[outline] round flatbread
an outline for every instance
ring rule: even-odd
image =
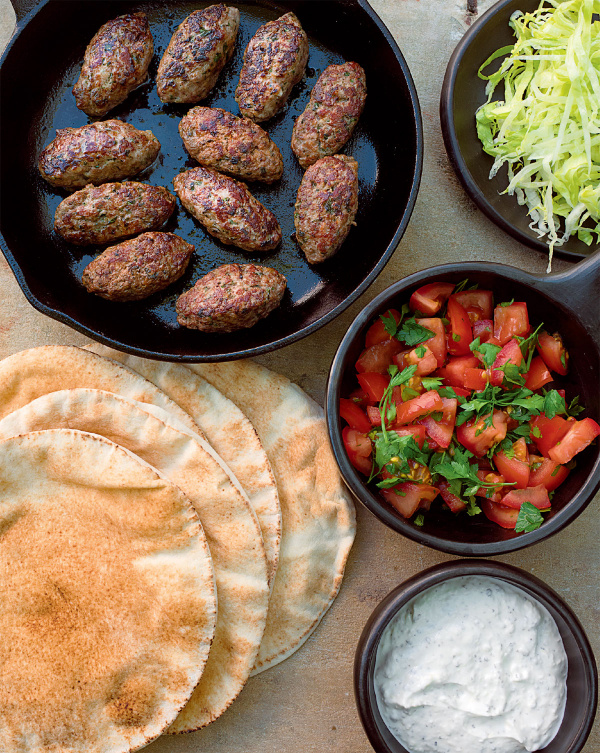
[[[262,671],[282,661],[299,648],[313,631],[333,601],[340,587],[346,562],[355,534],[355,513],[353,504],[339,474],[330,446],[322,409],[298,387],[285,378],[251,361],[237,361],[224,363],[190,365],[191,369],[202,376],[239,407],[252,422],[269,457],[276,479],[282,512],[282,539],[278,568],[273,587],[267,622],[254,673]]]
[[[100,389],[119,394],[137,401],[154,405],[170,413],[190,430],[202,434],[190,416],[153,384],[130,369],[76,346],[54,346],[37,347],[16,353],[0,361],[0,418],[30,402],[41,395],[58,390],[76,388]]]
[[[0,667],[0,749],[5,753],[52,751],[64,753],[122,753],[140,748],[165,730],[188,700],[203,671],[216,625],[216,603],[211,559],[197,514],[183,493],[143,461],[105,438],[70,430],[61,429],[31,433],[0,442]]]
[[[95,343],[86,348],[93,352],[124,364],[154,384],[191,416],[212,446],[233,472],[246,493],[258,517],[266,552],[269,572],[269,584],[273,581],[277,568],[281,536],[281,512],[276,484],[268,457],[252,424],[237,405],[223,395],[207,381],[182,365],[149,360],[119,352],[102,345]]]
[[[220,716],[240,692],[253,667],[265,626],[269,599],[266,558],[258,522],[246,498],[241,495],[221,466],[204,450],[202,441],[169,425],[169,414],[163,414],[164,421],[146,411],[147,406],[107,392],[74,388],[44,395],[0,420],[0,439],[25,432],[54,427],[69,427],[99,434],[128,449],[163,473],[189,497],[203,525],[213,558],[219,608],[214,640],[203,675],[190,700],[169,731],[180,732],[199,729]],[[161,412],[153,406],[152,411],[159,416]]]

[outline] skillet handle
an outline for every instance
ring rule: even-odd
[[[595,253],[569,270],[565,272],[550,275],[545,278],[537,278],[538,286],[560,300],[575,312],[582,321],[596,342],[600,343],[600,250]]]

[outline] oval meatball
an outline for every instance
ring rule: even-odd
[[[285,291],[287,282],[284,276],[272,268],[250,264],[243,265],[229,264],[219,267],[202,277],[193,288],[180,296],[176,304],[178,322],[183,326],[207,332],[230,332],[252,326],[265,317],[279,305]]]
[[[205,98],[215,85],[222,70],[233,54],[239,23],[240,15],[238,9],[219,4],[194,12],[183,21],[174,34],[160,62],[157,77],[157,89],[159,98],[166,103],[190,103],[197,102]]]
[[[198,106],[191,109],[182,119],[179,126],[179,132],[189,154],[200,164],[245,180],[269,183],[279,180],[283,171],[283,162],[281,154],[277,146],[262,128],[248,119],[237,117],[226,111],[219,108],[210,108]]]
[[[293,130],[291,146],[301,165],[305,169],[322,157],[333,155],[340,151],[350,138],[364,107],[366,96],[366,84],[364,71],[361,66],[354,62],[349,62],[342,65],[329,65],[321,75],[311,93],[310,100],[304,111],[296,121]]]
[[[54,225],[55,230],[64,240],[77,245],[102,244],[128,237],[146,231],[155,230],[161,227],[171,216],[176,206],[176,199],[167,189],[135,182],[105,183],[98,187],[89,185],[63,200],[56,209]]]
[[[142,299],[162,290],[175,281],[184,273],[195,247],[172,233],[150,232],[108,248],[85,268],[82,277],[82,281],[87,290],[109,300],[116,301],[132,301]]]
[[[358,206],[358,163],[352,158],[345,155],[336,155],[320,159],[306,171],[298,191],[294,217],[297,240],[309,263],[314,264],[320,263],[331,257],[339,248],[347,236],[354,221]]]
[[[291,12],[260,27],[250,41],[244,53],[244,61],[235,95],[236,100],[243,115],[256,122],[261,122],[272,118],[285,104],[294,86],[302,79],[308,59],[309,47],[307,36],[295,14]]]
[[[150,165],[157,158],[161,145],[151,131],[140,131],[130,124],[114,119],[95,123],[76,128],[67,128],[58,130],[55,139],[43,150],[38,161],[38,167],[43,178],[54,186],[70,190],[81,188],[89,183],[98,184],[134,176]]]
[[[265,251],[273,249],[278,246],[282,238],[281,229],[275,215],[257,200],[243,183],[221,174],[209,168],[199,167],[179,174],[174,179],[175,190],[184,206],[205,228],[209,233],[225,244],[233,245],[248,251]]]
[[[146,15],[142,12],[120,16],[104,24],[92,39],[86,50],[80,76],[73,89],[77,107],[92,117],[101,117],[125,100],[132,91],[145,81],[154,50],[152,37]]]

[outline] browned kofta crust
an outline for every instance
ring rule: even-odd
[[[197,102],[205,98],[215,85],[222,70],[233,54],[240,18],[238,9],[220,3],[194,12],[183,21],[174,34],[160,62],[157,75],[157,89],[159,98],[165,103],[190,103]]]
[[[105,183],[98,187],[89,185],[63,200],[56,209],[54,225],[55,231],[65,240],[76,245],[101,244],[121,239],[146,231],[157,230],[169,219],[176,206],[176,198],[165,188],[135,182]]]
[[[146,15],[142,12],[120,16],[105,23],[95,35],[86,49],[81,74],[73,89],[77,107],[89,115],[95,117],[103,116],[126,99],[130,92],[145,81],[154,50],[153,41]]]
[[[296,121],[293,130],[291,146],[301,165],[305,169],[322,157],[332,155],[340,151],[350,138],[363,110],[367,94],[365,74],[361,66],[354,62],[348,62],[342,65],[330,65],[322,73],[311,93],[310,100],[304,111]]]
[[[244,184],[209,168],[199,167],[178,174],[173,181],[175,190],[184,206],[205,228],[209,233],[225,244],[233,245],[248,251],[263,251],[272,250],[280,244],[282,237],[281,229],[275,215],[255,198]]]
[[[244,53],[244,60],[235,97],[242,114],[256,122],[260,122],[270,119],[284,106],[293,88],[302,78],[308,60],[309,48],[307,36],[295,14],[291,12],[260,27],[250,41]]]
[[[39,157],[38,166],[42,177],[54,186],[70,190],[81,188],[89,183],[98,184],[134,176],[150,165],[156,158],[160,150],[160,143],[150,130],[140,131],[130,124],[114,119],[86,125],[78,128],[67,128],[58,130],[55,139],[46,146]]]
[[[192,289],[180,296],[176,304],[178,322],[183,326],[207,332],[230,332],[250,327],[266,316],[280,304],[288,282],[284,276],[272,268],[250,264],[243,265],[229,264],[218,267],[201,278]]]
[[[335,155],[320,159],[306,171],[298,191],[295,209],[295,224],[297,240],[309,263],[316,264],[324,261],[332,256],[339,248],[347,236],[354,221],[358,206],[358,163],[352,158],[345,155]]]
[[[132,301],[144,298],[162,290],[183,275],[195,247],[172,233],[150,232],[108,248],[88,265],[83,272],[82,281],[87,290],[109,300],[116,301]]]
[[[198,106],[189,110],[180,122],[179,133],[189,154],[200,164],[245,180],[272,183],[281,177],[283,170],[283,160],[279,149],[262,128],[248,119],[237,117],[222,109]]]

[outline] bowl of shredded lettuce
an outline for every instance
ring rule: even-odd
[[[554,253],[577,261],[590,255],[600,243],[600,0],[501,0],[475,22],[455,49],[447,68],[441,96],[440,112],[445,145],[452,164],[468,194],[491,220],[518,240],[549,255],[549,267]]]

